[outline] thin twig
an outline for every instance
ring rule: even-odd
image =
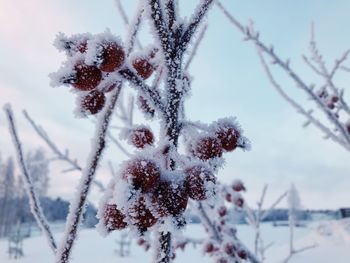
[[[56,253],[57,246],[53,235],[49,225],[45,217],[40,204],[39,198],[38,198],[30,175],[27,168],[24,160],[23,151],[19,137],[17,131],[13,114],[12,110],[10,105],[5,105],[4,109],[8,120],[10,134],[15,148],[17,159],[26,187],[27,194],[30,202],[31,211],[38,224],[40,228],[43,232],[48,241],[50,247],[54,254]]]

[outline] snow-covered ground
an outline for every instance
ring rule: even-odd
[[[350,263],[350,220],[340,220],[318,223],[314,223],[304,228],[296,228],[295,233],[295,250],[310,245],[317,244],[317,247],[303,252],[292,257],[290,263]],[[80,231],[79,239],[74,250],[72,262],[87,263],[106,262],[121,262],[125,263],[136,262],[151,262],[152,252],[146,252],[140,247],[133,242],[131,248],[131,253],[129,257],[119,258],[115,252],[117,247],[116,240],[120,238],[120,233],[116,232],[110,235],[106,238],[101,237],[94,229]],[[23,241],[25,257],[15,260],[9,260],[7,253],[7,248],[8,244],[6,240],[0,240],[0,263],[16,262],[21,263],[41,263],[54,262],[54,258],[43,236],[36,236]],[[274,227],[270,224],[262,224],[262,234],[266,245],[273,241],[274,245],[266,252],[266,263],[275,263],[282,262],[288,254],[288,227]],[[177,251],[175,262],[212,262],[211,258],[203,255],[200,247],[195,248],[190,245],[186,248],[185,252]],[[251,228],[245,225],[238,225],[238,232],[241,239],[251,248],[253,244],[253,232]],[[189,225],[184,233],[192,238],[200,238],[206,236],[200,225]],[[57,233],[55,237],[59,238],[62,233]]]

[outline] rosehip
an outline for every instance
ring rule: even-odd
[[[112,72],[118,69],[123,65],[125,58],[125,53],[123,49],[118,43],[114,42],[109,42],[104,44],[103,45],[102,51],[101,55],[102,61],[100,65],[99,65],[101,70],[107,72]]]
[[[85,112],[91,114],[95,114],[99,112],[103,107],[105,103],[105,96],[103,93],[96,90],[93,90],[83,97],[81,101],[81,109]]]
[[[129,207],[128,211],[128,215],[130,218],[132,223],[137,226],[139,230],[144,231],[148,228],[156,224],[157,220],[146,205],[145,201],[143,197],[141,197],[134,201],[134,203]]]
[[[204,252],[207,253],[212,253],[218,250],[218,248],[214,246],[214,244],[210,242],[209,242],[205,244],[204,247]]]
[[[147,59],[143,58],[136,58],[132,63],[133,66],[136,71],[137,71],[138,75],[145,79],[149,78],[152,74],[154,70],[154,68],[150,62]]]
[[[237,192],[244,191],[246,190],[245,186],[243,185],[242,181],[238,180],[235,180],[232,185],[232,189]]]
[[[189,196],[193,199],[198,201],[207,199],[210,195],[214,193],[214,185],[216,181],[214,174],[209,170],[201,165],[197,165],[197,166],[192,167],[185,170],[186,176],[187,174],[186,181],[186,186],[188,190],[189,194]],[[212,184],[212,185],[208,187],[208,184]]]
[[[247,259],[247,252],[244,250],[239,250],[237,254],[238,254],[238,256],[242,259]]]
[[[240,136],[239,132],[238,132],[234,126],[228,123],[228,124],[223,125],[217,129],[216,134],[217,137],[220,141],[223,149],[227,151],[233,151],[237,146],[237,142]]]
[[[182,214],[185,210],[187,206],[188,200],[188,196],[184,187],[178,186],[175,189],[169,182],[161,182],[157,188],[152,194],[152,202],[154,205],[157,212],[161,217],[169,215],[173,215],[174,216]]]
[[[234,199],[234,204],[239,207],[243,207],[244,203],[244,199],[240,197]]]
[[[144,148],[146,144],[147,145],[152,145],[154,141],[154,137],[152,131],[146,127],[141,127],[134,129],[130,134],[130,140],[133,145],[138,148]]]
[[[218,213],[220,216],[221,217],[225,216],[227,214],[227,210],[225,206],[221,206],[218,210]]]
[[[226,254],[227,252],[227,254],[232,256],[234,255],[235,247],[233,244],[227,243],[226,245],[225,243],[224,250]]]
[[[210,136],[206,136],[206,137],[199,138],[195,144],[193,150],[192,148],[193,155],[204,161],[217,157],[221,157],[223,152],[223,149],[219,139]]]
[[[97,67],[84,64],[85,63],[81,62],[77,64],[76,64],[74,68],[75,72],[74,78],[72,82],[72,85],[76,88],[83,91],[87,91],[92,90],[97,87],[97,86],[100,82],[102,78],[102,74],[100,70]]]
[[[126,224],[128,223],[124,222],[125,217],[123,213],[116,207],[118,206],[114,204],[110,204],[106,206],[106,209],[104,213],[104,220],[108,231],[118,230],[123,229],[128,225]]]
[[[137,159],[129,161],[123,174],[123,178],[126,179],[130,178],[132,180],[133,186],[137,189],[141,188],[142,192],[149,192],[155,188],[158,184],[160,179],[160,170],[158,166],[154,161],[146,159]]]

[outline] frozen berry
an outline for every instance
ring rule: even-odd
[[[193,154],[200,159],[205,161],[216,157],[221,157],[223,152],[223,149],[220,142],[217,138],[210,136],[206,136],[198,139],[194,146],[192,150]]]
[[[217,137],[220,141],[223,149],[227,151],[233,151],[237,146],[237,142],[240,136],[239,132],[237,130],[234,126],[234,125],[228,123],[226,124],[220,125],[220,126],[216,131],[216,135]]]
[[[81,63],[76,64],[74,68],[75,72],[74,78],[72,81],[73,86],[78,89],[83,91],[87,91],[92,90],[97,87],[97,86],[100,82],[102,78],[102,74],[100,70],[97,67],[84,64],[85,63],[79,62]]]
[[[350,122],[349,122],[348,123],[347,122],[345,126],[347,131],[350,135]]]
[[[247,259],[247,252],[244,250],[239,250],[237,254],[238,254],[238,256],[242,259]]]
[[[154,189],[158,185],[160,178],[160,170],[158,166],[154,161],[147,159],[137,159],[129,161],[123,174],[123,178],[132,180],[133,186],[137,189],[141,188],[142,192],[149,192]]]
[[[221,206],[220,208],[219,206],[218,213],[220,216],[220,217],[224,217],[227,213],[227,210],[225,206]]]
[[[85,112],[91,114],[95,114],[99,112],[103,107],[105,103],[105,97],[104,93],[100,92],[96,90],[93,90],[83,97],[81,101],[81,109]]]
[[[152,74],[154,70],[154,68],[150,62],[147,59],[143,58],[136,58],[132,63],[133,66],[136,71],[137,71],[138,75],[145,79],[149,78]]]
[[[226,193],[225,196],[225,200],[228,202],[232,202],[232,195],[230,193]]]
[[[144,198],[140,197],[132,203],[128,210],[128,215],[130,219],[131,223],[139,228],[139,230],[144,231],[148,228],[154,225],[157,221],[157,220],[153,215],[150,210],[147,206]]]
[[[186,176],[187,174],[186,181],[186,185],[190,197],[195,200],[203,200],[207,199],[210,195],[214,194],[214,185],[216,181],[214,174],[209,170],[201,165],[197,165],[197,166],[192,167],[185,170]]]
[[[107,72],[112,72],[118,69],[123,65],[125,58],[125,53],[123,49],[118,43],[114,42],[109,42],[104,44],[102,50],[101,55],[102,61],[100,65],[99,65],[101,70]]]
[[[246,191],[246,189],[242,181],[238,180],[235,180],[232,184],[232,189],[237,192],[244,191]]]
[[[224,250],[226,254],[233,256],[235,252],[235,246],[233,244],[229,243],[228,243],[224,245]]]
[[[214,252],[218,250],[219,249],[215,246],[214,245],[212,242],[209,242],[205,244],[204,247],[204,251],[205,253],[209,253],[209,254]]]
[[[243,207],[244,203],[244,199],[240,197],[236,198],[234,198],[233,203],[238,207]]]
[[[339,98],[338,96],[334,95],[330,97],[332,98],[330,99],[332,103],[334,103],[338,102]]]
[[[182,214],[185,210],[187,206],[188,200],[188,196],[185,188],[180,186],[174,187],[168,182],[161,182],[157,188],[152,194],[152,202],[157,212],[161,217],[169,215],[173,215],[174,216]]]
[[[108,204],[104,213],[104,220],[108,231],[118,230],[123,229],[128,225],[126,224],[128,223],[124,222],[125,217],[121,211],[119,210],[115,204]]]
[[[133,145],[138,148],[143,148],[147,145],[152,145],[154,141],[154,137],[152,131],[146,127],[141,127],[134,129],[130,134],[130,140]]]

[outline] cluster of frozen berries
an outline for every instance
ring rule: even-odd
[[[128,140],[133,146],[141,150],[139,154],[133,157],[122,165],[120,176],[127,186],[126,194],[127,200],[121,204],[112,203],[107,205],[103,216],[104,223],[108,231],[122,229],[128,226],[136,226],[139,231],[143,232],[157,223],[159,219],[169,216],[179,220],[186,209],[189,198],[196,201],[203,201],[215,195],[216,177],[212,168],[208,162],[209,159],[220,157],[224,151],[231,151],[246,144],[241,137],[241,131],[233,119],[226,119],[215,122],[212,126],[213,131],[210,136],[208,132],[204,132],[205,136],[201,133],[190,143],[190,155],[179,159],[177,168],[173,171],[169,170],[165,161],[169,152],[167,147],[159,149],[154,147],[154,135],[150,128],[143,125],[135,127],[128,132]],[[119,193],[124,192],[119,189]]]
[[[107,32],[95,35],[85,34],[74,35],[70,37],[60,34],[55,41],[55,45],[60,51],[64,51],[67,55],[67,59],[60,70],[56,73],[51,74],[52,82],[53,86],[67,85],[72,86],[74,91],[78,94],[78,107],[83,114],[95,114],[102,110],[106,100],[105,94],[115,89],[120,83],[120,79],[117,73],[125,67],[126,65],[137,73],[140,78],[145,79],[149,78],[155,70],[155,65],[153,60],[156,54],[156,50],[150,48],[141,53],[136,53],[128,57],[120,39]]]
[[[323,101],[328,108],[332,110],[335,109],[337,104],[339,100],[339,97],[336,95],[332,95],[328,93],[326,89],[321,89],[321,90],[317,92],[317,94],[322,101]]]

